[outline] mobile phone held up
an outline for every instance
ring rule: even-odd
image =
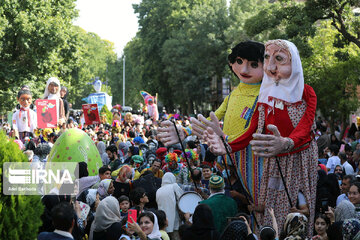
[[[131,223],[137,222],[137,210],[133,209],[129,209],[128,212],[128,217],[127,221]],[[132,218],[133,220],[130,219]]]
[[[328,199],[321,199],[321,207],[322,213],[326,213],[324,212],[328,211]]]

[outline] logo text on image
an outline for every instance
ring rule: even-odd
[[[48,170],[42,169],[29,170],[21,169],[13,169],[9,168],[9,182],[12,184],[37,184],[42,183],[47,184],[54,183],[61,184],[65,183],[69,183],[73,184],[74,183],[71,176],[71,175],[68,169],[62,170],[57,169],[55,174],[52,169],[46,169]]]
[[[3,194],[8,195],[34,195],[59,194],[67,194],[72,195],[78,191],[78,183],[77,178],[79,170],[77,166],[78,162],[5,162],[3,165]]]

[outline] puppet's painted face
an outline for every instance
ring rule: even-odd
[[[263,77],[263,66],[262,62],[258,61],[249,61],[246,59],[242,59],[244,58],[237,57],[234,63],[230,63],[231,68],[234,72],[242,82],[247,83],[260,83]]]
[[[22,94],[18,99],[19,104],[23,107],[26,108],[30,106],[32,102],[32,96],[28,94]]]
[[[267,75],[272,79],[276,81],[278,81],[282,79],[288,79],[291,75],[292,70],[291,61],[291,56],[288,50],[281,47],[275,44],[271,44],[266,46],[264,58],[264,70]]]
[[[59,89],[59,85],[57,85],[57,84],[53,82],[48,85],[48,90],[50,94],[55,94],[57,93]]]

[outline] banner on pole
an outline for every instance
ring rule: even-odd
[[[85,120],[85,124],[90,125],[96,124],[100,124],[100,120],[98,106],[97,104],[83,104],[82,107],[84,115]]]

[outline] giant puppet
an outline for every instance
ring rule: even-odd
[[[94,93],[89,94],[88,97],[81,99],[90,104],[98,104],[98,105],[99,113],[105,104],[110,112],[111,109],[112,103],[112,96],[110,96],[106,93],[105,92],[101,92],[101,87],[103,83],[97,77],[96,80],[89,84],[93,85],[94,88],[96,92]]]
[[[259,115],[257,131],[253,136],[251,143],[253,151],[257,155],[265,158],[260,190],[259,205],[255,208],[264,215],[262,225],[271,225],[271,216],[266,209],[273,208],[280,228],[282,226],[288,213],[302,211],[296,207],[301,199],[302,204],[298,204],[306,209],[308,217],[309,236],[311,236],[315,210],[317,171],[317,146],[313,134],[315,127],[315,115],[317,99],[314,90],[308,85],[304,84],[303,72],[300,57],[296,46],[291,42],[284,40],[272,40],[265,43],[264,77],[260,90],[258,107]],[[218,154],[222,154],[226,152],[217,134],[208,128],[205,134],[212,150]]]
[[[159,114],[157,104],[157,97],[152,96],[148,93],[145,91],[140,91],[140,93],[144,99],[144,100],[146,107],[146,111],[145,111],[153,121],[157,121],[159,118]]]
[[[199,114],[199,121],[191,117],[191,124],[193,133],[199,137],[203,137],[203,133],[207,126],[212,127],[219,135],[221,134],[231,145],[233,154],[231,154],[235,162],[237,169],[242,180],[243,186],[251,196],[254,204],[257,204],[259,192],[262,169],[262,159],[254,155],[249,142],[252,138],[252,134],[256,131],[258,115],[257,106],[258,96],[261,82],[263,75],[263,67],[264,45],[260,43],[251,41],[246,41],[240,43],[233,48],[231,53],[228,57],[228,63],[231,70],[240,81],[237,87],[225,99],[219,108],[215,112],[210,115],[211,121]],[[165,127],[158,130],[164,144],[169,145],[176,143],[177,138],[173,132],[174,126],[165,122],[161,125]],[[220,128],[218,119],[224,118],[223,132]],[[228,160],[227,163],[232,163]],[[178,131],[182,133],[185,131]]]
[[[17,99],[20,105],[20,109],[19,109],[12,115],[12,119],[13,127],[16,136],[24,143],[25,139],[25,137],[29,137],[34,131],[37,127],[37,119],[36,114],[30,107],[30,106],[32,102],[32,95],[30,91],[31,90],[23,89],[18,92]]]

